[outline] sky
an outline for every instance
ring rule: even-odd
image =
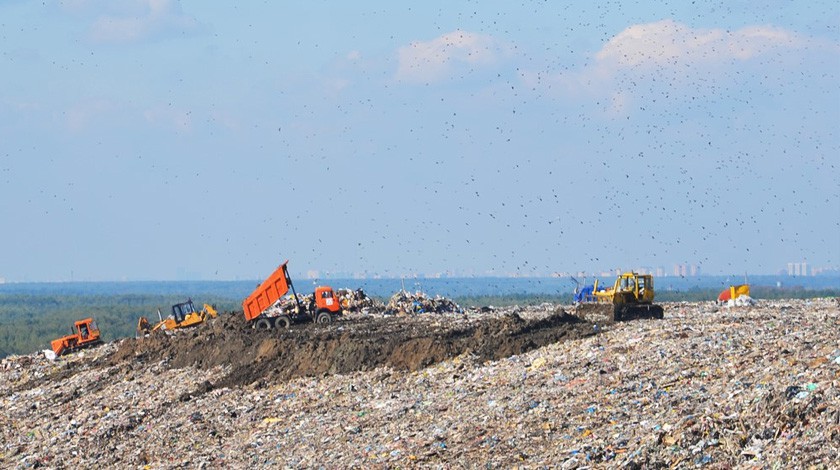
[[[359,2],[296,1],[226,2],[155,0],[0,1],[0,278],[8,282],[54,281],[262,279],[288,258],[291,274],[397,276],[433,273],[500,276],[696,265],[706,274],[776,273],[795,261],[814,267],[840,268],[840,8],[836,1],[606,2],[489,1]]]

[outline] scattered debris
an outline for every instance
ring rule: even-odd
[[[387,315],[407,315],[427,313],[464,313],[463,309],[453,301],[441,296],[436,296],[433,298],[422,292],[418,291],[412,294],[404,290],[400,290],[391,297],[387,305],[384,313]]]
[[[757,301],[748,295],[740,295],[737,297],[728,299],[725,303],[726,306],[731,307],[737,307],[752,306],[757,305]]]
[[[245,331],[241,315],[223,315],[177,337],[129,339],[51,361],[38,354],[0,359],[0,466],[7,468],[78,466],[172,468],[349,467],[472,467],[476,461],[493,468],[834,468],[840,445],[840,348],[837,341],[840,311],[834,299],[759,301],[756,306],[715,310],[715,303],[663,303],[666,318],[608,324],[595,333],[591,324],[561,321],[561,309],[527,307],[458,314],[388,316],[318,325],[297,325],[287,330]],[[306,352],[339,366],[309,369],[309,374],[294,374]],[[249,357],[250,368],[236,363],[238,356]]]
[[[345,313],[360,313],[369,314],[382,312],[386,309],[384,303],[366,294],[363,289],[359,288],[354,290],[347,288],[341,288],[336,291],[338,297],[342,308]]]

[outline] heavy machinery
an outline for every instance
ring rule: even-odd
[[[102,343],[100,336],[100,332],[93,318],[87,318],[82,320],[76,321],[71,329],[71,334],[54,340],[51,343],[52,351],[58,356],[80,349],[97,345]]]
[[[340,303],[333,289],[328,286],[318,286],[308,302],[301,302],[300,296],[296,292],[287,268],[288,260],[286,260],[242,302],[243,308],[246,321],[257,329],[288,328],[291,324],[306,321],[313,321],[324,324],[332,322],[335,316],[341,313]],[[292,295],[286,296],[290,290]]]
[[[172,305],[172,314],[165,319],[162,319],[160,310],[158,309],[159,322],[152,327],[146,317],[141,317],[138,321],[137,330],[138,334],[144,335],[160,331],[169,331],[177,329],[186,328],[198,325],[206,321],[208,317],[217,318],[217,312],[213,306],[205,303],[200,311],[196,310],[192,300],[190,299],[184,302]]]
[[[635,319],[640,318],[654,318],[661,319],[664,315],[664,309],[659,305],[654,304],[654,285],[652,275],[648,274],[642,275],[631,271],[618,275],[612,287],[599,288],[599,280],[595,281],[593,285],[576,289],[574,301],[577,315],[586,319],[604,319],[609,322]]]
[[[721,303],[730,301],[730,300],[734,301],[743,296],[750,297],[750,284],[743,284],[741,285],[731,285],[720,293],[717,299],[717,301]]]

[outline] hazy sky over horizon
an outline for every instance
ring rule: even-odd
[[[543,2],[353,2],[298,1],[233,3],[157,0],[75,0],[56,2],[0,0],[0,221],[0,277],[8,281],[262,278],[287,258],[294,273],[363,272],[387,275],[439,272],[522,274],[697,264],[706,274],[772,273],[801,260],[813,267],[840,267],[840,8],[836,2],[588,2],[578,5]]]

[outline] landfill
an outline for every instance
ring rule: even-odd
[[[404,290],[400,290],[391,297],[385,309],[385,315],[405,315],[427,313],[463,313],[464,309],[450,299],[437,295],[434,298],[423,292],[418,291],[414,293],[410,293]]]
[[[368,314],[378,313],[384,311],[385,307],[384,303],[375,298],[368,296],[361,287],[357,289],[341,288],[336,290],[336,295],[338,296],[343,312],[348,313],[356,313],[356,312]]]
[[[588,323],[565,313],[571,307],[550,305],[345,319],[329,325],[297,325],[283,332],[248,330],[239,316],[224,315],[194,329],[169,336],[122,340],[51,360],[41,353],[0,359],[0,468],[118,467],[123,468],[566,468],[837,468],[840,445],[840,308],[836,299],[774,301],[757,300],[751,305],[721,307],[714,302],[666,303],[664,319],[644,319],[608,324]]]

